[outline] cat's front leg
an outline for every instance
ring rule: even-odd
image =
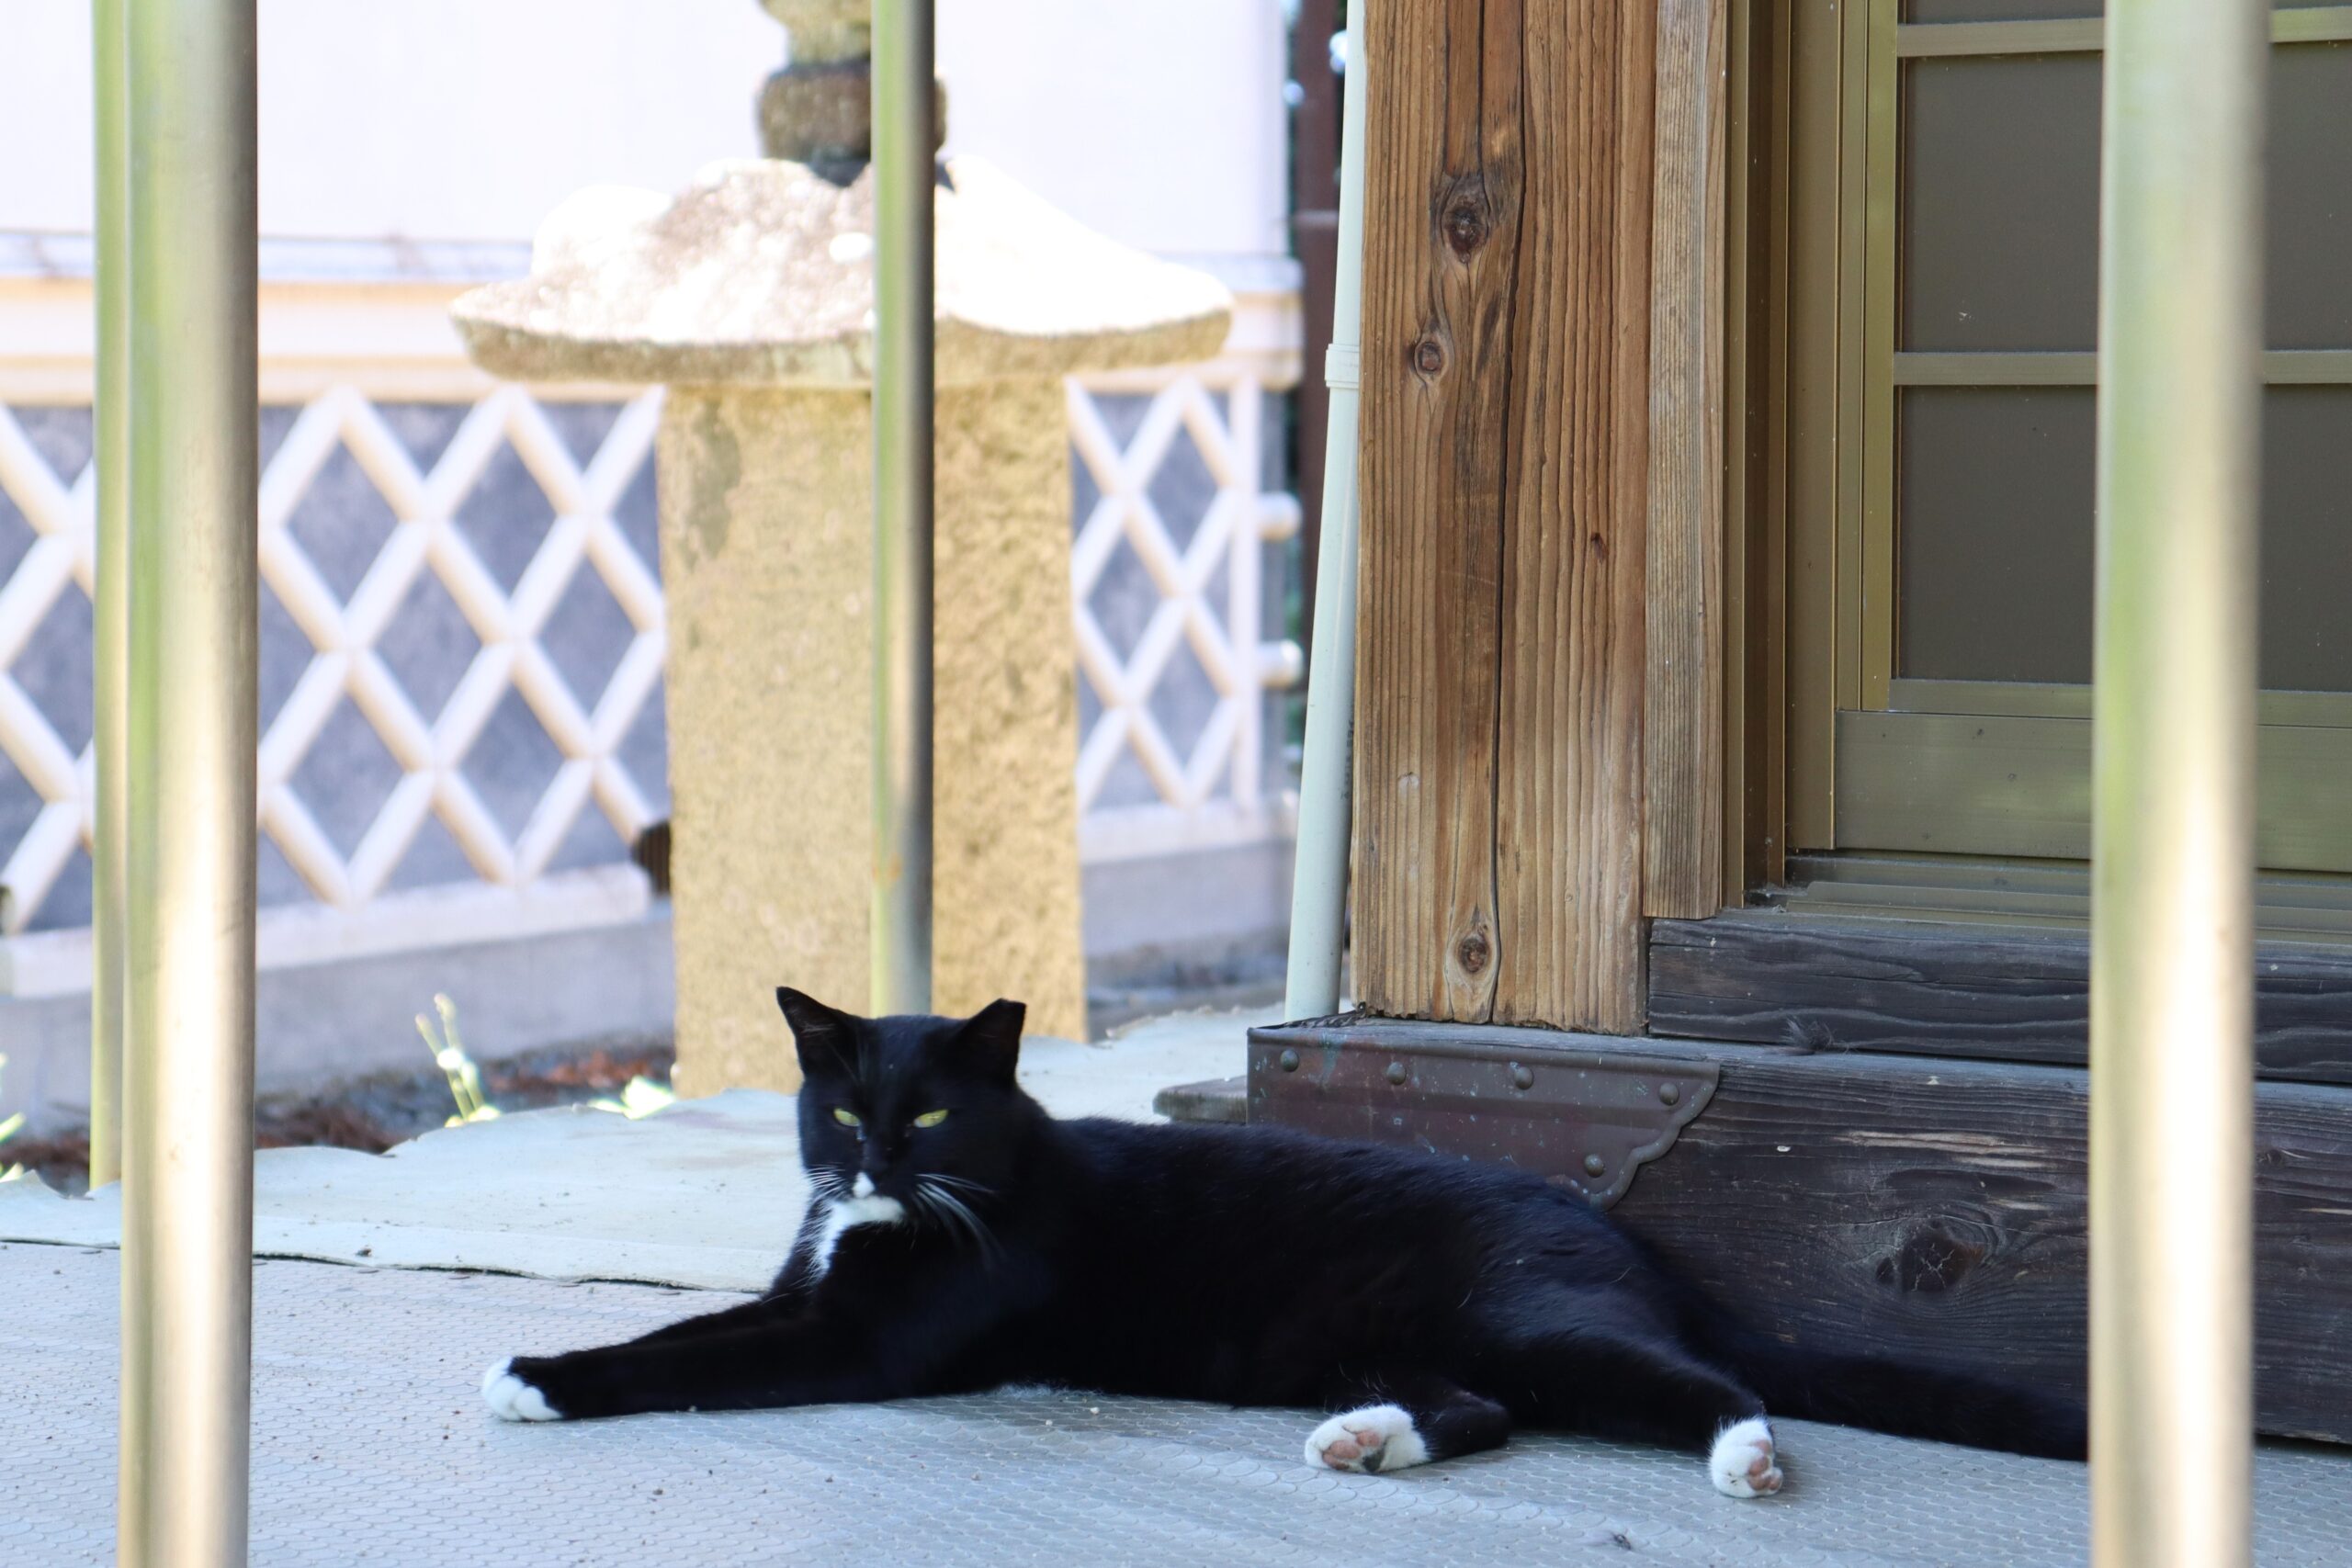
[[[684,1319],[640,1336],[628,1343],[639,1345],[739,1332],[750,1328],[768,1326],[791,1318],[806,1309],[806,1300],[797,1295],[768,1295],[735,1306]]]
[[[798,1318],[689,1337],[643,1340],[548,1358],[512,1358],[491,1368],[483,1382],[483,1396],[494,1413],[508,1421],[544,1421],[665,1411],[767,1408],[812,1404],[871,1402],[911,1391],[896,1388],[870,1360],[865,1345],[819,1319]]]

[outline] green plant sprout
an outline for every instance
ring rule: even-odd
[[[24,1112],[18,1112],[0,1120],[0,1144],[4,1144],[20,1131],[26,1121]],[[26,1168],[20,1164],[10,1164],[0,1169],[0,1182],[15,1181],[26,1176]],[[0,1054],[0,1069],[4,1069],[7,1059],[5,1054]]]
[[[432,1021],[424,1015],[416,1016],[416,1026],[436,1064],[444,1072],[458,1112],[445,1121],[446,1127],[497,1119],[501,1112],[486,1100],[479,1069],[461,1045],[454,1003],[447,995],[436,994],[434,1000],[440,1022],[440,1037],[436,1039]]]

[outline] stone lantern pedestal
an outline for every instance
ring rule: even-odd
[[[527,279],[469,292],[454,309],[472,356],[509,379],[660,383],[668,387],[658,446],[661,547],[666,595],[679,1082],[695,1094],[734,1085],[796,1088],[795,1057],[772,1000],[778,983],[862,1010],[868,993],[871,517],[871,174],[842,184],[801,164],[765,159],[716,165],[677,199],[609,191],[585,192],[548,220]],[[1026,1000],[1035,1031],[1084,1036],[1074,771],[1077,739],[1069,555],[1071,503],[1063,379],[1069,373],[1210,358],[1223,344],[1230,301],[1216,280],[1125,249],[1082,228],[980,162],[944,163],[937,201],[934,999],[942,1012],[970,1011],[1000,994]]]

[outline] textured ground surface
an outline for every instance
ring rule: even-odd
[[[537,1111],[430,1133],[380,1156],[326,1147],[265,1149],[256,1159],[255,1249],[262,1254],[408,1268],[486,1269],[554,1279],[628,1280],[718,1289],[757,1289],[772,1278],[808,1198],[797,1149],[795,1101],[769,1091],[732,1090],[635,1121],[582,1107]],[[1241,1067],[1248,1024],[1269,1015],[1197,1012],[1140,1023],[1102,1047],[1036,1036],[1023,1042],[1023,1084],[1057,1115],[1148,1118],[1158,1089]],[[33,1183],[0,1183],[0,1240],[113,1246],[119,1234],[119,1193],[111,1187],[86,1200],[66,1200]]]
[[[1043,1393],[901,1404],[538,1427],[493,1422],[474,1393],[481,1368],[498,1355],[614,1339],[729,1298],[659,1288],[275,1260],[257,1266],[252,1558],[257,1565],[926,1563],[1288,1565],[1460,1562],[1719,1565],[2057,1565],[2085,1562],[2083,1470],[1787,1423],[1782,1437],[1790,1489],[1777,1499],[1736,1504],[1713,1495],[1694,1459],[1545,1437],[1522,1438],[1500,1453],[1385,1478],[1337,1475],[1304,1465],[1302,1416]],[[111,1562],[117,1254],[68,1246],[0,1245],[0,1563],[66,1568]],[[2342,1563],[2352,1531],[2352,1457],[2316,1450],[2270,1450],[2260,1461],[2261,1562],[2267,1568]]]

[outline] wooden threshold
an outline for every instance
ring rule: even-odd
[[[1730,911],[1702,920],[1652,922],[1648,972],[1650,1029],[1657,1034],[1760,1043],[1802,1043],[1818,1050],[1880,1052],[2075,1066],[2087,1061],[2088,934],[2067,916],[2064,893],[2019,892],[2023,905],[1995,919],[1871,918],[1766,908]],[[2268,941],[2256,948],[2256,1043],[2257,1075],[2267,1080],[2352,1085],[2352,952],[2316,942]]]
[[[1559,1099],[1562,1077],[1600,1061],[1604,1098],[1647,1070],[1653,1086],[1713,1074],[1704,1105],[1633,1172],[1611,1213],[1687,1275],[1763,1329],[1802,1344],[1868,1352],[2080,1392],[2086,1373],[2086,1072],[2070,1067],[1350,1018],[1252,1031],[1249,1060],[1250,1119],[1514,1163],[1572,1187],[1587,1179],[1589,1153],[1561,1128],[1610,1119]],[[2352,1089],[2273,1081],[2256,1089],[2257,1419],[2265,1434],[2352,1440]]]
[[[1839,849],[1946,855],[2079,860],[2089,854],[2091,725],[2083,719],[2032,716],[1840,710],[1836,717],[1836,837]],[[2305,873],[2352,874],[2352,829],[2335,807],[2343,779],[2352,775],[2352,728],[2266,722],[2257,727],[2257,864]]]

